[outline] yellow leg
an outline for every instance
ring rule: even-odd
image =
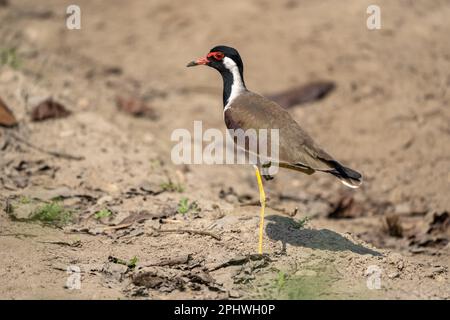
[[[261,207],[260,212],[260,217],[259,236],[259,240],[258,253],[262,255],[262,251],[263,235],[264,221],[265,203],[266,199],[264,190],[262,180],[259,169],[256,165],[254,167],[258,185],[259,188],[260,200]]]

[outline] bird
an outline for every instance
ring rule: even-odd
[[[243,76],[244,70],[242,58],[236,49],[223,45],[218,45],[213,48],[204,56],[188,63],[186,67],[191,67],[203,65],[217,70],[223,78],[223,107],[224,119],[226,127],[231,130],[241,129],[245,131],[249,129],[275,129],[279,130],[278,145],[278,157],[276,165],[282,168],[298,171],[309,175],[319,172],[330,174],[336,177],[347,187],[354,188],[361,186],[363,179],[360,173],[350,168],[344,166],[317,144],[313,139],[292,117],[283,107],[263,96],[247,89]],[[274,178],[267,174],[267,168],[275,163],[259,162],[254,167],[260,198],[260,211],[259,234],[258,253],[263,254],[263,233],[266,198],[261,176],[267,179]]]

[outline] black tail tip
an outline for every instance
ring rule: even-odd
[[[330,171],[329,172],[337,177],[342,183],[348,187],[353,188],[357,188],[361,186],[362,185],[363,179],[362,175],[358,172],[354,170],[347,167],[345,167],[339,164],[336,164],[335,169],[334,169]]]

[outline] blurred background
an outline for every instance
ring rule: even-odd
[[[179,128],[193,129],[193,120],[203,120],[203,127],[224,129],[222,109],[222,81],[216,71],[208,68],[187,69],[184,65],[220,44],[236,47],[244,62],[244,76],[248,89],[277,99],[312,136],[334,157],[365,175],[365,184],[359,190],[348,190],[332,177],[324,175],[309,176],[283,171],[267,184],[269,214],[286,220],[268,220],[266,252],[278,252],[280,240],[288,254],[280,260],[284,266],[310,258],[308,250],[319,249],[320,265],[341,251],[336,269],[342,270],[338,297],[359,297],[351,278],[365,276],[355,265],[369,263],[337,233],[348,233],[374,250],[388,250],[420,261],[402,274],[397,260],[378,261],[395,267],[391,288],[402,287],[388,297],[397,298],[449,297],[448,276],[450,225],[450,91],[450,4],[449,0],[415,1],[314,1],[310,0],[192,1],[18,1],[0,1],[0,169],[1,233],[6,234],[31,234],[40,239],[59,239],[75,232],[84,244],[85,234],[98,235],[71,253],[48,244],[38,244],[33,237],[0,237],[0,259],[9,273],[2,287],[10,288],[21,271],[33,273],[34,285],[24,279],[12,289],[0,293],[0,297],[62,296],[66,294],[47,267],[55,262],[104,263],[111,254],[126,259],[164,256],[183,252],[215,263],[228,254],[257,252],[258,194],[251,166],[173,165],[170,158],[172,130]],[[178,226],[222,232],[221,242],[187,234],[168,233],[161,237],[141,237],[150,230],[165,228],[167,218],[171,229]],[[137,292],[124,291],[121,278],[108,288],[100,286],[96,277],[90,276],[84,297],[130,297]],[[81,8],[81,30],[69,30],[66,26],[66,8],[73,3]],[[373,3],[381,8],[381,29],[367,29],[367,7]],[[331,230],[335,233],[295,233],[291,223],[306,223],[313,230]],[[422,280],[413,278],[422,269],[430,273],[423,291],[411,293]],[[250,297],[246,289],[225,286],[227,297]],[[151,294],[167,297],[180,297],[178,290]],[[201,297],[219,297],[202,287]],[[131,228],[117,230],[113,227],[131,223]]]

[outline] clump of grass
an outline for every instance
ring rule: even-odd
[[[43,223],[60,227],[65,225],[71,222],[73,217],[71,211],[67,210],[58,202],[54,201],[55,202],[48,203],[40,207],[31,215],[30,220],[39,221]]]
[[[178,206],[177,210],[179,212],[177,213],[186,214],[189,210],[189,202],[188,198],[183,198],[179,201]]]
[[[167,182],[161,183],[160,187],[161,187],[163,191],[174,192],[182,193],[184,191],[184,187],[179,183],[174,183],[169,179]]]
[[[0,49],[0,66],[7,65],[15,69],[21,68],[20,67],[21,63],[17,53],[16,48],[4,48]]]
[[[179,204],[178,202],[177,212],[181,214],[185,214],[189,212],[197,213],[200,211],[200,207],[199,207],[197,202],[195,201],[191,202],[190,203],[188,198],[184,197],[185,198],[180,199]]]
[[[101,220],[99,219],[110,217],[112,214],[112,212],[106,208],[96,212],[94,216],[96,219]]]
[[[305,227],[311,219],[310,217],[306,216],[305,217],[293,222],[294,227],[298,229],[301,229]]]
[[[132,259],[131,258],[127,264],[128,268],[133,269],[136,267],[138,260],[137,256],[134,256]]]
[[[285,272],[281,271],[279,271],[277,275],[277,287],[278,291],[281,291],[284,286],[286,282],[287,277]]]
[[[30,204],[32,201],[33,200],[29,197],[25,196],[22,196],[20,197],[18,202],[21,204]]]
[[[334,285],[340,277],[331,265],[329,266],[309,266],[308,271],[314,272],[297,273],[293,271],[273,269],[274,273],[271,275],[260,276],[256,279],[258,286],[259,295],[257,295],[257,299],[272,300],[270,299],[298,300],[323,299],[325,294],[326,299],[335,299],[339,295],[333,291]],[[253,289],[255,284],[251,285]]]

